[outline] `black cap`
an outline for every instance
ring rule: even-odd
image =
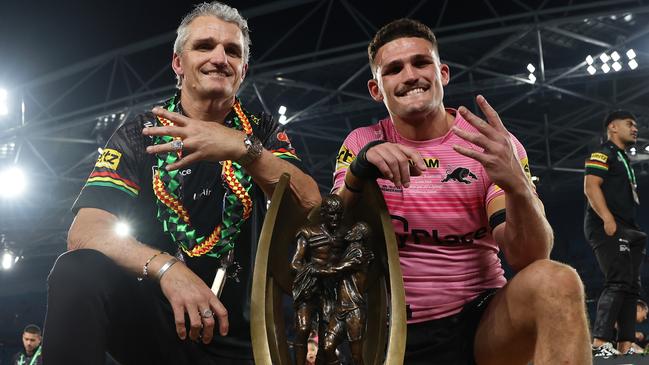
[[[612,111],[605,117],[603,125],[605,130],[611,122],[618,119],[631,119],[635,121],[637,120],[634,114],[626,110],[623,110],[619,109],[621,110],[616,110]]]

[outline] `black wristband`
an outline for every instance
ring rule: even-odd
[[[491,230],[492,230],[496,227],[502,223],[506,222],[506,211],[504,208],[493,213],[489,218],[489,223],[488,221]]]
[[[350,166],[350,170],[353,175],[359,178],[371,180],[374,180],[382,176],[383,176],[377,167],[369,162],[366,157],[366,153],[370,148],[375,146],[387,142],[382,140],[376,140],[368,143],[361,149],[356,157]]]

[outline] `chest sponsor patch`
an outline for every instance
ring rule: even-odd
[[[113,170],[117,170],[122,156],[121,152],[116,150],[112,149],[105,148],[107,149],[103,149],[102,153],[99,157],[94,167],[101,168],[105,168]]]
[[[423,161],[425,164],[427,168],[439,168],[439,159],[438,159],[434,157],[422,157]]]
[[[601,162],[603,163],[607,163],[608,157],[607,155],[602,153],[596,152],[597,153],[592,153],[589,160]]]

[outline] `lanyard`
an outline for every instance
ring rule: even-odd
[[[633,170],[628,164],[626,160],[620,151],[616,151],[619,157],[623,163],[625,167],[629,180],[634,188],[637,187],[635,175]]]
[[[29,364],[30,365],[35,365],[38,357],[41,353],[41,348],[40,346],[34,354]],[[23,354],[22,353],[19,362],[19,364],[25,364],[25,360],[24,359],[25,355]]]

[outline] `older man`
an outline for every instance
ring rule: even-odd
[[[247,23],[235,9],[217,2],[200,4],[182,20],[174,47],[172,67],[177,76],[180,91],[162,106],[128,121],[110,138],[73,208],[76,217],[70,229],[68,240],[69,251],[58,259],[49,278],[48,312],[45,325],[44,356],[47,364],[102,364],[107,351],[122,364],[243,364],[252,362],[249,325],[249,308],[252,265],[266,202],[281,174],[288,171],[292,177],[291,191],[306,210],[319,202],[320,196],[315,182],[301,170],[300,162],[288,140],[269,115],[250,113],[235,96],[247,72],[250,40]],[[118,235],[113,228],[124,221],[132,226],[131,235]],[[230,276],[219,299],[221,277]],[[219,280],[213,285],[219,267]]]

